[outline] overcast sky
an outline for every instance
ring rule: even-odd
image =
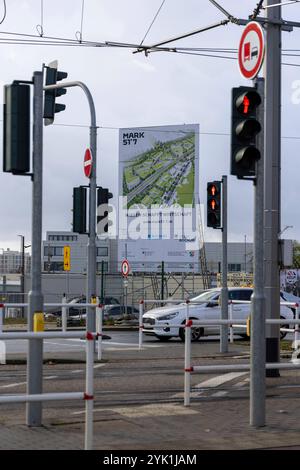
[[[157,52],[146,57],[142,54],[132,54],[131,49],[9,45],[0,43],[1,65],[0,86],[10,83],[15,79],[31,79],[33,70],[40,70],[42,64],[58,59],[60,69],[68,72],[70,80],[81,80],[89,86],[95,101],[99,128],[98,139],[98,184],[109,188],[117,196],[118,172],[118,128],[195,123],[200,123],[200,202],[206,202],[206,182],[230,173],[230,96],[232,87],[252,83],[241,78],[236,61],[222,59]],[[89,145],[89,128],[62,125],[89,125],[89,112],[85,97],[80,89],[69,89],[67,95],[59,100],[67,105],[66,111],[55,116],[55,126],[44,127],[44,206],[43,231],[71,229],[72,187],[87,183],[83,173],[82,162],[85,148]],[[110,41],[140,43],[163,0],[85,0],[82,39],[101,42]],[[300,135],[300,104],[292,104],[293,84],[300,79],[300,67],[283,66],[282,135],[282,228],[291,224],[293,228],[285,231],[286,238],[300,239],[299,197],[300,165],[299,139]],[[28,243],[31,239],[31,179],[0,172],[1,195],[0,202],[1,225],[0,248],[19,248],[19,234],[24,234]],[[144,43],[149,44],[206,26],[225,18],[208,0],[167,0]],[[252,240],[253,224],[253,188],[251,183],[240,181],[229,175],[229,241]],[[80,28],[82,0],[44,0],[44,35],[75,39],[75,34]],[[41,22],[40,0],[7,0],[7,16],[0,28],[0,39],[7,37],[4,32],[36,34],[36,25]],[[176,46],[237,48],[243,27],[229,25],[176,42]],[[257,0],[220,0],[221,4],[235,16],[247,18],[257,4]],[[300,41],[300,29],[291,33],[283,32],[283,49],[297,48]],[[283,18],[300,21],[300,4],[283,7]],[[205,236],[208,241],[221,241],[221,232],[206,228]],[[298,57],[284,57],[283,62],[300,64]],[[4,9],[0,0],[0,19]],[[207,133],[226,134],[212,136]],[[2,128],[0,135],[2,148]]]

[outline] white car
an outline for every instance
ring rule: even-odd
[[[180,337],[184,342],[184,333],[185,329],[174,325],[184,324],[186,320],[186,303],[175,304],[150,310],[143,315],[143,333],[147,335],[153,335],[162,341],[166,341],[173,337]],[[189,311],[189,318],[198,320],[205,319],[221,319],[221,313],[220,301],[221,288],[206,291],[196,297],[190,298]],[[220,334],[220,328],[217,324],[212,326],[201,326],[192,328],[192,341],[197,341],[201,336],[216,335]],[[253,288],[243,288],[237,287],[228,289],[228,294],[229,300],[234,300],[249,301],[253,292]],[[233,320],[246,319],[250,316],[251,304],[233,304]],[[283,305],[280,306],[280,317],[286,319],[293,319],[294,315],[291,308]],[[245,328],[235,328],[233,332],[242,336],[246,336],[246,332]],[[287,334],[282,331],[281,339]],[[202,302],[194,305],[192,301]],[[164,328],[157,328],[162,326]]]

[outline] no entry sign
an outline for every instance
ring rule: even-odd
[[[249,22],[245,28],[242,35],[239,46],[238,58],[239,68],[241,73],[243,77],[247,79],[251,79],[255,78],[258,74],[263,63],[264,58],[265,46],[264,33],[262,28],[259,23],[253,22]]]
[[[127,277],[130,271],[130,268],[129,263],[127,259],[125,259],[122,261],[121,268],[121,272],[124,277]]]
[[[92,154],[90,149],[86,149],[84,157],[84,173],[87,178],[89,178],[91,177],[92,169]]]

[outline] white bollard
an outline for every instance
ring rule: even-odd
[[[184,406],[189,406],[190,404],[190,396],[191,378],[191,374],[192,370],[191,365],[191,332],[192,320],[188,320],[185,325],[185,359],[184,382]]]
[[[139,304],[139,350],[143,349],[142,348],[143,340],[143,330],[142,332],[143,326],[143,318],[144,302],[142,299]]]
[[[300,349],[300,330],[299,332],[300,325],[298,324],[296,324],[295,327],[294,344],[294,348],[295,350]],[[296,320],[300,319],[300,306],[298,305],[297,305],[295,314],[295,318]]]
[[[98,346],[98,360],[101,360],[102,358],[102,346],[103,326],[103,305],[99,304],[98,305],[96,308],[96,331],[98,334],[97,342]],[[98,298],[97,301],[99,300]]]
[[[230,302],[229,313],[229,318],[232,322],[233,320],[233,304],[234,303]],[[230,343],[233,343],[234,342],[233,333],[233,326],[231,322],[230,327]]]
[[[93,418],[94,396],[94,337],[92,333],[87,332],[86,335],[86,391],[84,395],[85,403],[85,450],[92,450],[93,446]]]
[[[63,306],[62,309],[62,331],[65,332],[67,331],[67,308]],[[64,295],[62,299],[62,304],[67,304],[67,297]]]
[[[0,333],[4,332],[3,331],[4,314],[4,304],[0,304]]]
[[[190,302],[187,298],[186,303],[186,322],[188,322],[189,318],[189,306]]]

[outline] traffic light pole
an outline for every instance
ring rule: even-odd
[[[94,102],[91,94],[87,86],[83,82],[77,81],[72,82],[63,82],[58,84],[45,86],[44,89],[46,90],[73,87],[80,87],[84,92],[87,98],[89,104],[91,117],[90,134],[90,147],[93,159],[92,170],[90,178],[89,205],[89,236],[87,249],[88,253],[87,274],[87,302],[90,302],[92,297],[96,297],[96,217],[96,199],[97,193],[96,174],[97,152],[97,135],[96,114]],[[94,309],[87,307],[87,318],[86,327],[89,332],[96,332],[96,321]]]
[[[221,316],[222,320],[228,320],[228,296],[227,273],[228,268],[227,257],[227,176],[223,176],[222,179],[222,278],[221,301]],[[228,353],[228,325],[221,325],[220,338],[220,353]]]
[[[266,319],[280,319],[280,293],[278,247],[278,235],[280,231],[280,192],[281,180],[280,176],[281,156],[281,24],[276,24],[276,21],[281,21],[281,6],[266,9],[268,22],[266,28],[265,91],[265,163],[264,186],[265,190],[264,197],[264,249],[266,315]],[[266,362],[275,363],[280,361],[279,325],[266,325]],[[279,369],[269,369],[266,375],[270,377],[279,377]],[[278,0],[267,0],[267,6],[278,4]]]
[[[254,204],[255,208],[254,213],[254,289],[252,297],[251,333],[250,390],[250,425],[257,427],[265,426],[265,374],[266,352],[265,327],[265,305],[264,282],[263,264],[264,254],[264,229],[263,225],[264,217],[264,162],[263,158],[264,152],[264,132],[262,127],[262,132],[258,133],[257,144],[262,157],[256,162],[256,178],[254,182]],[[257,90],[262,98],[262,105],[258,107],[258,121],[263,123],[264,115],[264,79],[259,77],[256,81]]]
[[[33,110],[34,114],[33,119],[33,174],[32,179],[33,183],[32,188],[32,233],[31,274],[31,289],[28,295],[28,331],[33,331],[34,315],[36,313],[43,312],[43,298],[41,282],[41,255],[42,233],[42,201],[43,179],[43,72],[34,72],[33,81],[34,87]],[[43,343],[43,339],[29,339],[28,344],[27,369],[27,395],[42,394]],[[42,402],[27,402],[26,415],[26,421],[28,426],[41,426],[42,420]]]

